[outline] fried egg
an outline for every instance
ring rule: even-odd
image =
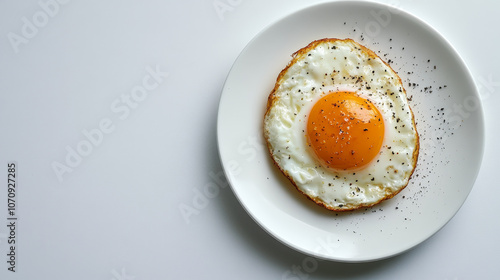
[[[406,187],[416,166],[419,150],[419,140],[414,118],[401,80],[395,71],[372,51],[350,39],[321,39],[313,42],[293,54],[290,63],[282,70],[268,99],[264,122],[264,136],[271,156],[275,164],[299,191],[318,204],[335,211],[345,211],[372,206],[392,197]]]

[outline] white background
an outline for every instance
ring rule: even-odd
[[[287,14],[322,1],[285,0],[263,1],[220,0],[194,1],[0,1],[0,166],[4,166],[0,171],[0,279],[7,279],[268,279],[493,279],[499,276],[500,192],[496,178],[500,152],[495,144],[499,134],[496,125],[500,112],[495,106],[500,100],[499,18],[500,1],[377,1],[394,5],[420,18],[438,30],[456,49],[471,70],[484,102],[486,142],[483,164],[472,192],[459,212],[442,230],[419,246],[399,256],[373,263],[353,264],[318,261],[316,267],[304,272],[307,256],[288,248],[263,231],[243,210],[229,187],[223,188],[190,216],[180,214],[182,205],[194,206],[198,191],[210,184],[223,185],[225,179],[217,176],[222,170],[218,155],[216,137],[216,117],[222,86],[232,64],[245,45],[261,30]],[[17,161],[17,184],[16,273],[8,271],[7,257],[10,233],[7,227],[7,162]],[[66,164],[67,156],[80,146],[87,153],[58,177],[53,164]],[[107,128],[89,148],[85,132],[95,132],[103,123]],[[139,101],[125,101],[145,81],[149,88]],[[292,274],[299,266],[303,274]],[[58,4],[46,8],[46,2]]]

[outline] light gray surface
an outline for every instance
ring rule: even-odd
[[[43,4],[52,0],[18,2],[0,1],[0,146],[0,167],[13,160],[18,164],[16,273],[9,272],[5,260],[0,265],[0,279],[298,279],[495,279],[500,272],[497,262],[500,250],[498,217],[500,192],[496,178],[496,160],[500,155],[496,142],[500,135],[497,129],[500,76],[498,72],[500,34],[495,30],[500,24],[497,14],[500,4],[496,1],[480,1],[457,3],[446,1],[378,1],[393,4],[425,21],[441,33],[456,49],[469,67],[479,87],[485,113],[486,145],[483,164],[472,192],[459,212],[441,231],[416,248],[402,255],[376,263],[348,264],[312,260],[280,243],[268,235],[245,213],[228,186],[205,201],[197,200],[197,193],[209,185],[224,186],[216,141],[216,116],[222,86],[232,64],[241,50],[263,28],[289,13],[321,1],[280,0],[272,1],[211,0],[205,1],[148,1],[133,3],[129,1],[64,1],[45,9]],[[72,172],[63,173],[61,182],[53,168],[54,162],[66,164],[69,149],[86,148],[84,131],[95,132],[98,128],[105,132],[79,161],[73,157]],[[0,175],[0,259],[7,259],[8,244],[6,179],[7,169],[3,167]],[[186,220],[178,209],[198,203],[199,209]],[[131,96],[140,86],[151,88],[134,101]],[[26,21],[39,26],[30,29]]]

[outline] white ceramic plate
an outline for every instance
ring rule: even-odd
[[[473,186],[483,156],[484,136],[483,116],[479,95],[469,72],[462,60],[449,43],[431,27],[408,13],[381,4],[348,1],[319,4],[294,13],[278,21],[257,35],[240,54],[230,72],[223,89],[218,116],[218,141],[221,160],[227,177],[239,201],[255,221],[274,237],[293,248],[315,257],[339,261],[358,262],[382,259],[406,251],[430,237],[446,224],[460,208]],[[274,167],[265,147],[262,135],[262,122],[268,96],[280,71],[291,60],[291,54],[314,40],[327,37],[336,38],[352,38],[373,50],[392,65],[404,82],[416,120],[421,139],[421,147],[418,165],[408,187],[395,197],[372,208],[345,213],[336,213],[323,209],[299,194],[286,178]]]

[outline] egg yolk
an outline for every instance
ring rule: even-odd
[[[378,154],[382,145],[384,134],[384,124],[383,119],[379,111],[374,104],[352,92],[331,92],[320,99],[313,107],[308,118],[307,129],[307,133],[308,143],[322,163],[329,168],[345,170],[351,170],[360,168],[372,161]]]

